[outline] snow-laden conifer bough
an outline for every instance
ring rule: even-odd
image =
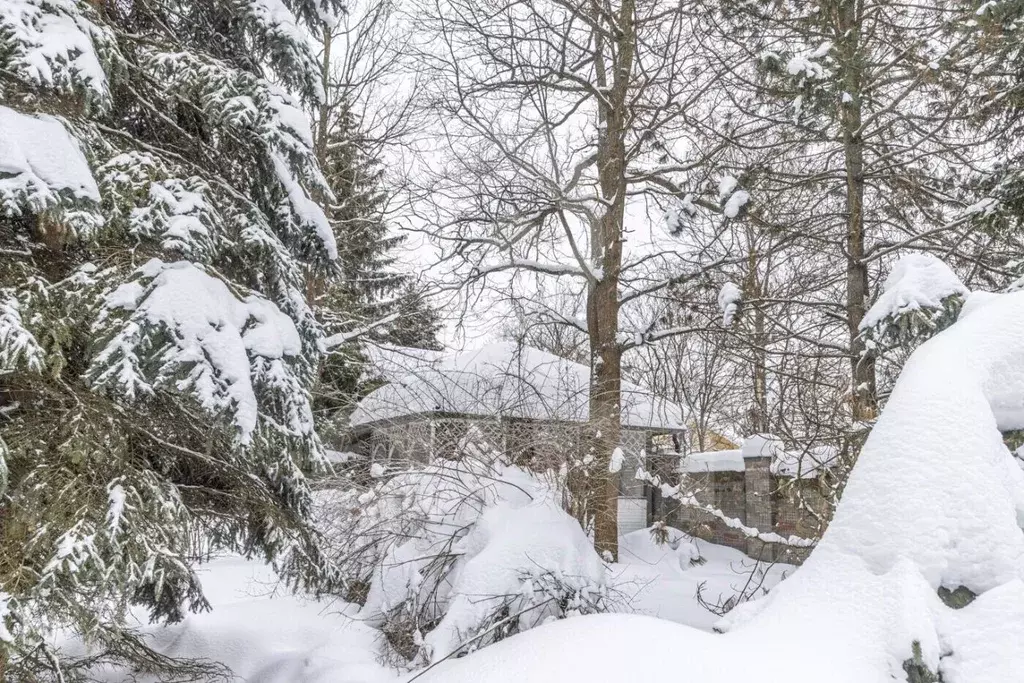
[[[218,669],[198,662],[173,661],[147,647],[127,615],[139,605],[154,619],[174,621],[208,605],[195,569],[196,558],[218,550],[260,555],[294,584],[329,586],[333,576],[306,522],[312,499],[305,474],[325,468],[324,448],[314,428],[311,394],[324,353],[324,333],[306,296],[307,277],[329,277],[339,254],[331,225],[313,197],[330,197],[304,109],[323,99],[320,69],[307,33],[343,9],[341,0],[172,0],[134,5],[107,0],[1,0],[0,5],[0,398],[0,474],[3,566],[0,570],[0,678],[7,680],[77,680],[99,660],[192,681]],[[92,649],[85,654],[52,644],[54,632],[80,636]]]
[[[640,616],[604,615],[576,618],[545,625],[458,660],[444,662],[419,678],[420,682],[469,683],[608,682],[677,676],[688,683],[732,683],[754,679],[762,683],[882,683],[892,681],[941,681],[945,683],[1004,683],[1024,677],[1024,473],[1002,441],[1000,431],[1024,427],[1024,292],[1002,294],[972,293],[954,325],[922,345],[910,358],[853,471],[834,520],[805,564],[764,599],[740,605],[718,625],[725,635],[714,635]]]

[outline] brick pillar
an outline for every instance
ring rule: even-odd
[[[769,532],[773,531],[771,499],[771,478],[770,471],[771,457],[758,456],[760,457],[745,457],[745,495],[746,525],[757,529],[762,532]],[[772,561],[772,546],[765,544],[759,540],[751,538],[747,540],[747,555],[767,561]]]

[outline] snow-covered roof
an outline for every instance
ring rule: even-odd
[[[786,451],[781,440],[771,435],[756,434],[745,439],[741,449],[692,453],[682,457],[679,466],[679,473],[694,474],[725,472],[743,472],[746,468],[746,458],[771,457],[770,471],[774,476],[805,479],[817,477],[822,471],[832,466],[839,455],[838,450],[830,446],[815,446],[799,451]]]
[[[680,464],[680,471],[689,474],[696,474],[714,472],[744,472],[745,466],[742,451],[738,450],[728,450],[692,453],[683,457]]]
[[[418,414],[435,412],[557,421],[584,422],[588,419],[589,367],[534,348],[505,342],[487,345],[479,349],[445,354],[408,354],[409,366],[404,376],[399,377],[393,364],[384,373],[392,382],[370,393],[358,404],[349,421],[355,426]],[[650,391],[634,384],[622,382],[622,425],[628,427],[680,431],[685,430],[683,408],[655,395]]]

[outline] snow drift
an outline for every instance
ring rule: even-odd
[[[470,650],[553,619],[603,610],[606,592],[605,569],[592,544],[575,519],[563,511],[557,489],[532,472],[491,460],[466,457],[458,461],[441,461],[393,475],[362,494],[332,492],[321,513],[339,550],[343,573],[355,582],[366,581],[369,585],[360,618],[385,632],[398,656],[424,662],[437,661],[464,649]]]
[[[765,598],[739,606],[719,626],[728,633],[717,637],[640,617],[606,616],[571,620],[510,639],[457,662],[444,662],[419,680],[452,682],[615,681],[665,675],[667,653],[685,669],[687,682],[724,683],[756,679],[765,683],[923,681],[951,683],[1000,683],[1021,679],[1024,668],[1024,550],[1024,474],[1001,439],[1000,430],[1024,428],[1024,293],[970,295],[957,323],[920,347],[909,360],[852,473],[833,522],[806,563]]]

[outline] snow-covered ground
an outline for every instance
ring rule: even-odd
[[[674,663],[688,682],[717,683],[756,680],[766,683],[882,683],[886,681],[943,681],[947,683],[1001,683],[1024,680],[1024,533],[1024,474],[999,432],[1024,428],[1024,292],[1005,294],[972,293],[954,325],[925,343],[911,356],[858,458],[832,522],[804,565],[763,599],[741,605],[724,619],[725,635],[712,636],[698,630],[638,616],[599,615],[545,625],[458,660],[443,662],[420,679],[420,683],[541,683],[559,681],[609,682],[671,675]],[[949,599],[953,592],[966,593],[969,602]]]
[[[649,530],[641,530],[624,536],[620,542],[620,562],[609,568],[609,582],[625,603],[624,611],[655,617],[710,631],[720,617],[699,604],[696,598],[699,589],[707,604],[720,604],[741,593],[761,595],[795,570],[794,566],[780,563],[771,565],[757,562],[735,549],[698,540],[683,540],[679,549],[653,543]],[[699,554],[700,562],[691,562],[694,553]]]
[[[359,606],[337,601],[317,601],[288,593],[279,587],[272,569],[259,563],[232,556],[214,559],[199,570],[213,611],[191,615],[179,624],[167,627],[146,627],[157,650],[169,655],[222,661],[245,683],[389,683],[408,680],[421,671],[399,671],[383,662],[381,633],[358,618]],[[712,602],[733,595],[745,585],[754,562],[736,550],[699,541],[694,542],[705,563],[690,565],[691,544],[684,539],[682,549],[653,543],[646,529],[623,538],[620,563],[610,566],[609,579],[621,601],[618,608],[709,630],[718,617],[696,603],[697,587],[703,583],[706,598]],[[775,564],[763,586],[774,585],[792,566]],[[124,672],[106,672],[104,681],[124,681]]]
[[[205,591],[213,609],[209,612],[190,615],[180,623],[172,626],[146,627],[156,650],[172,656],[208,659],[226,664],[238,679],[247,683],[383,683],[399,680],[399,673],[381,664],[379,632],[354,618],[359,606],[336,601],[317,601],[281,591],[271,567],[232,556],[215,559],[199,569]],[[124,671],[107,672],[102,680],[113,682],[126,680]],[[150,680],[140,676],[140,683]]]

